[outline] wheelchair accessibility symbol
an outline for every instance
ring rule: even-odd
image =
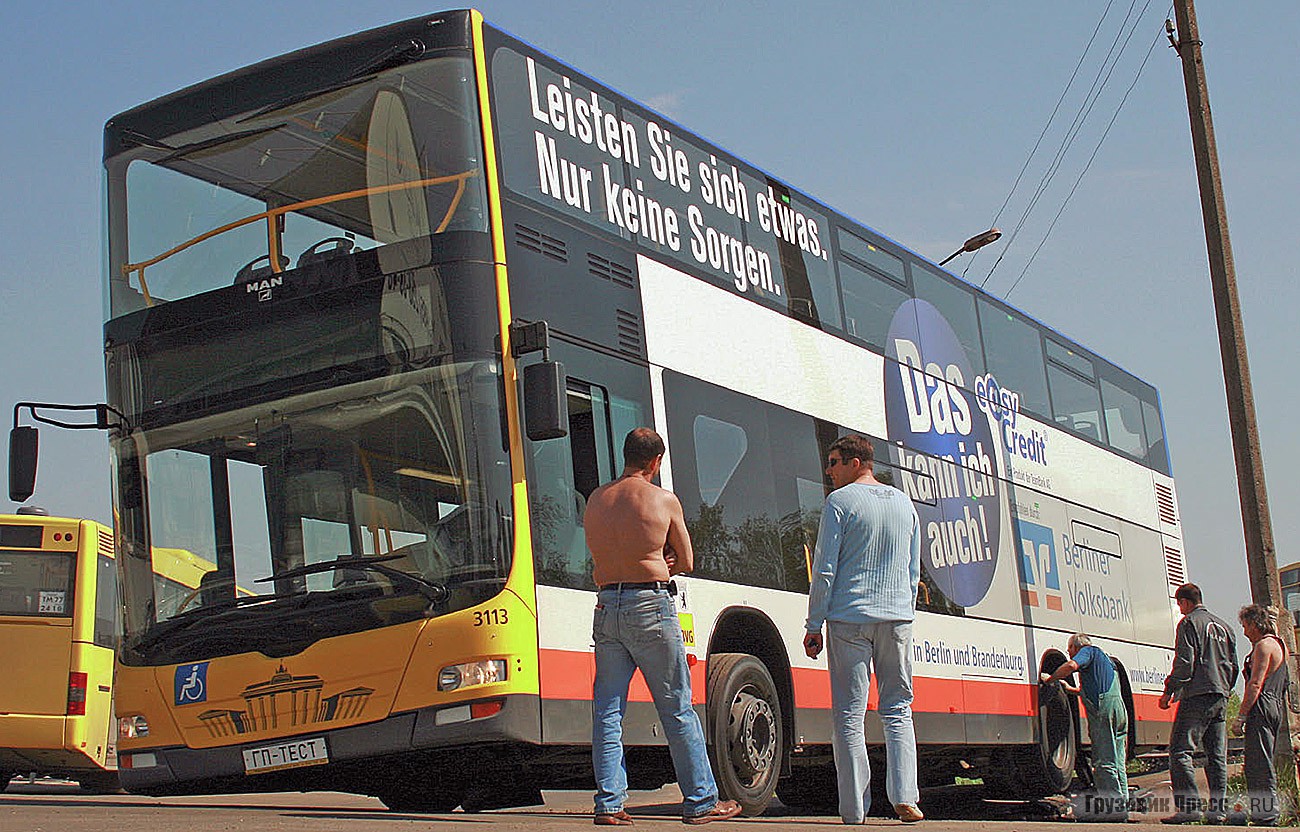
[[[175,672],[174,683],[174,701],[177,706],[206,702],[207,697],[206,678],[209,662],[200,662],[178,666]]]

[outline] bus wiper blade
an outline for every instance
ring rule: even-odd
[[[168,637],[180,632],[201,621],[210,621],[250,605],[290,597],[300,593],[275,593],[262,595],[242,596],[209,606],[201,606],[159,623],[144,634],[134,646],[135,650],[147,650]]]
[[[411,573],[385,566],[383,562],[401,558],[403,555],[389,555],[359,558],[347,558],[304,565],[280,572],[264,578],[254,579],[254,582],[267,582],[338,570],[353,570],[374,572],[406,583],[411,586],[433,603],[440,603],[450,598],[450,592],[445,585]]]
[[[190,143],[171,150],[167,155],[155,161],[154,164],[162,164],[188,155],[203,150],[277,130],[285,126],[284,122],[217,136],[207,139]]]

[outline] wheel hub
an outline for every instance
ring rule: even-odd
[[[730,742],[732,750],[732,758],[736,764],[737,773],[750,779],[770,768],[776,753],[776,736],[774,711],[768,701],[743,689],[733,700],[730,712]]]

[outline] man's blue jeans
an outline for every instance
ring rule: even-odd
[[[1205,767],[1209,797],[1205,812],[1214,820],[1225,814],[1225,798],[1227,779],[1225,715],[1227,698],[1213,693],[1193,696],[1179,701],[1171,733],[1169,747],[1169,768],[1176,810],[1181,813],[1196,813],[1202,808],[1194,778],[1193,749],[1197,744],[1201,747],[1206,756]]]
[[[844,823],[857,824],[864,820],[871,804],[871,771],[865,743],[864,723],[873,664],[876,672],[879,697],[878,709],[885,737],[887,761],[886,789],[891,803],[916,805],[919,799],[917,780],[917,756],[911,706],[913,700],[911,662],[912,622],[886,622],[863,624],[828,621],[827,653],[830,674],[834,728],[833,751],[837,774],[840,815]]]
[[[593,619],[596,667],[593,695],[593,762],[596,782],[595,813],[612,813],[623,809],[627,794],[627,775],[622,742],[622,720],[625,713],[630,682],[639,667],[650,692],[664,730],[683,799],[683,816],[693,816],[709,812],[718,801],[717,787],[709,763],[703,730],[691,703],[691,683],[675,601],[666,590],[634,589],[601,589]]]

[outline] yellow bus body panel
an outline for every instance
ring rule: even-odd
[[[168,739],[163,723],[170,712],[173,738],[190,748],[208,748],[254,740],[277,738],[371,722],[388,716],[414,644],[424,621],[322,640],[291,656],[276,659],[254,652],[208,660],[201,701],[176,705],[176,671],[193,663],[155,668],[146,692],[139,690],[134,683],[138,674],[122,668],[118,715],[143,713],[150,722],[149,746],[163,745]]]
[[[0,621],[0,665],[7,680],[0,688],[0,714],[44,716],[55,715],[62,717],[66,712],[72,641],[72,621],[68,619],[53,619],[14,617],[2,617]],[[0,747],[7,744],[5,736],[0,735]]]
[[[114,655],[110,649],[87,643],[73,643],[73,670],[87,673],[86,712],[84,716],[67,717],[64,738],[64,748],[88,757],[90,762],[102,767],[108,767],[112,759],[116,733],[113,711]]]

